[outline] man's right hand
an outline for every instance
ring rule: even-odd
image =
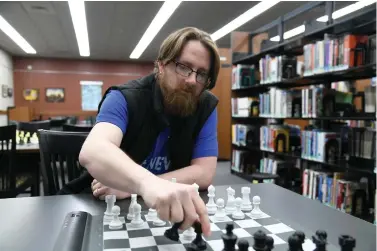
[[[155,209],[162,220],[173,222],[173,223],[182,222],[181,229],[184,230],[192,226],[195,221],[199,220],[202,226],[203,233],[206,237],[210,235],[210,224],[206,207],[204,202],[200,197],[195,187],[191,185],[176,183],[154,176],[142,180],[142,185],[141,183],[139,193],[148,207]]]

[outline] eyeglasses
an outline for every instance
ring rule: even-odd
[[[208,83],[209,77],[208,73],[200,71],[195,71],[191,68],[181,63],[174,61],[174,62],[176,65],[175,71],[182,76],[187,77],[189,77],[194,71],[196,74],[196,81],[200,84],[204,85]]]

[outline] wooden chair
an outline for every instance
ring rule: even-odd
[[[35,186],[33,186],[33,179],[31,175],[19,173],[17,171],[15,159],[16,149],[16,133],[17,125],[8,125],[0,127],[0,198],[10,198],[15,197],[21,193],[25,193],[28,188],[30,188],[30,194],[33,195],[34,193]]]
[[[85,126],[86,125],[76,125],[68,124],[64,124],[63,127],[63,131],[70,132],[88,132],[88,133],[92,130],[93,126],[89,125]]]
[[[30,134],[37,133],[39,129],[42,129],[49,130],[51,125],[50,124],[50,120],[46,120],[42,121],[24,122],[18,122],[17,130],[22,131],[29,132]]]
[[[80,176],[85,169],[78,163],[78,157],[82,146],[88,134],[85,132],[70,132],[46,130],[38,130],[41,164],[41,168],[45,195],[56,195],[59,190],[69,182]]]

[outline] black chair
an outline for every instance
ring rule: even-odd
[[[29,193],[33,196],[35,193],[33,183],[33,179],[31,175],[19,173],[17,171],[15,159],[16,151],[16,135],[17,125],[8,125],[6,126],[1,126],[0,129],[0,198],[10,198],[15,197],[21,193]],[[29,192],[25,191],[30,188]]]
[[[70,132],[88,132],[88,133],[92,130],[93,126],[89,125],[76,125],[68,124],[64,124],[63,127],[63,131]]]
[[[43,129],[48,130],[50,129],[50,120],[45,120],[43,121],[22,122],[18,122],[17,129],[20,131],[29,132],[30,134],[37,133],[39,129]]]
[[[69,132],[46,130],[38,130],[39,141],[41,162],[41,168],[43,180],[44,192],[45,195],[56,195],[59,190],[69,182],[79,177],[85,169],[79,164],[78,159],[82,146],[88,134],[85,132]]]

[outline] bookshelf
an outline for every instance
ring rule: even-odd
[[[273,42],[268,39],[261,42],[260,51],[253,52],[250,45],[254,35],[270,32],[262,29],[248,34],[249,51],[240,53],[233,51],[232,92],[232,155],[230,169],[233,174],[251,182],[271,182],[291,190],[304,196],[365,220],[374,222],[376,182],[376,96],[375,92],[376,62],[375,54],[376,6],[372,4],[337,20],[331,19],[324,23],[305,21],[305,32],[289,39]],[[275,21],[279,35],[283,38],[284,18],[280,18],[280,23]],[[334,2],[324,2],[326,14],[332,13]],[[294,14],[287,14],[293,19]]]

